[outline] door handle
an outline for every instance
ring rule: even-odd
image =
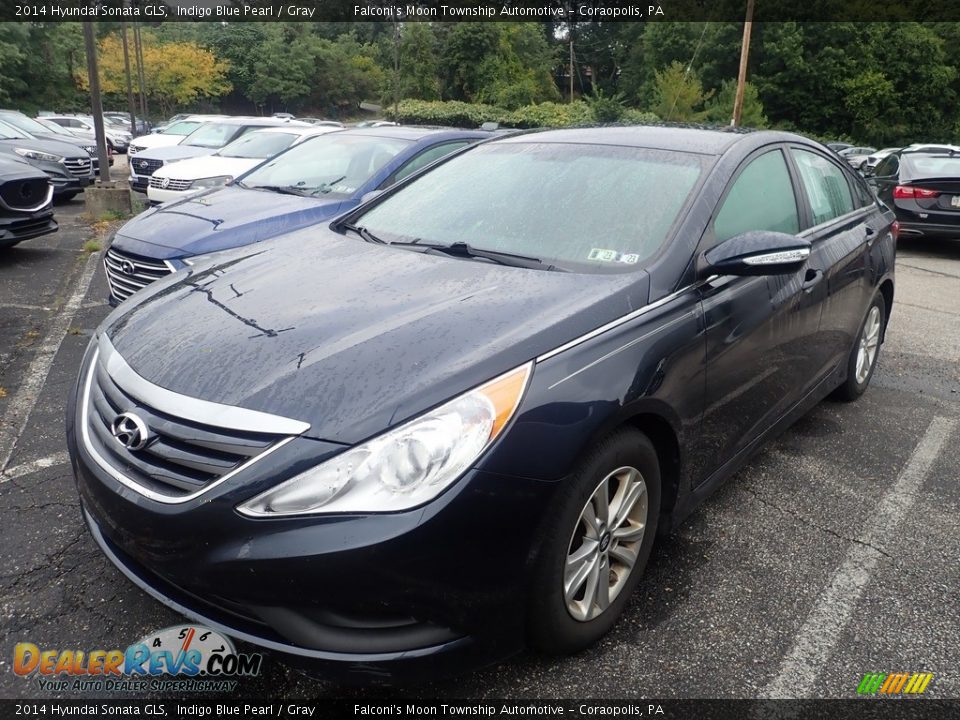
[[[805,292],[809,292],[824,278],[824,271],[820,269],[813,269],[811,268],[806,271],[803,283],[802,283],[801,287]]]

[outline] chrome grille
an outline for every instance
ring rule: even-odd
[[[63,163],[73,176],[80,177],[89,177],[92,173],[92,159],[88,157],[86,158],[65,158]]]
[[[104,265],[111,294],[117,301],[123,301],[135,292],[156,280],[165,277],[175,271],[172,266],[163,261],[152,260],[121,252],[110,247],[104,257]]]
[[[147,158],[135,157],[130,160],[131,171],[138,175],[152,176],[156,170],[163,166],[163,161]]]
[[[193,180],[186,180],[170,178],[159,178],[154,176],[150,178],[150,187],[157,189],[161,189],[179,192],[185,191],[191,187]]]
[[[81,420],[84,444],[95,461],[122,483],[149,497],[165,502],[182,502],[196,496],[308,429],[308,424],[246,409],[210,403],[183,396],[150,383],[135,373],[117,353],[105,337],[101,337],[98,348],[87,371]],[[122,412],[135,414],[148,430],[148,443],[140,449],[130,450],[113,435],[112,424]],[[215,420],[237,420],[241,428],[213,424]]]

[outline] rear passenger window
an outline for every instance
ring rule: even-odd
[[[874,172],[874,177],[888,177],[898,174],[900,162],[898,155],[892,154],[880,162],[877,166]]]
[[[851,191],[844,172],[827,159],[815,153],[797,149],[791,151],[799,169],[801,177],[810,205],[813,217],[813,225],[821,224],[852,211],[854,207]]]
[[[714,222],[714,232],[717,243],[746,231],[757,230],[777,231],[792,234],[799,232],[799,219],[796,201],[786,162],[780,150],[776,150],[764,154],[750,161],[734,182],[721,207]]]
[[[441,144],[426,150],[411,160],[396,172],[394,178],[394,182],[398,182],[416,171],[454,151],[470,143],[465,140]]]

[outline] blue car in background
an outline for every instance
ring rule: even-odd
[[[189,265],[191,257],[243,246],[330,219],[359,205],[365,195],[387,188],[443,156],[468,145],[492,137],[489,131],[404,127],[385,127],[339,131],[308,140],[266,161],[227,186],[203,192],[145,211],[119,229],[104,259],[110,290],[110,304],[117,304],[151,282]]]

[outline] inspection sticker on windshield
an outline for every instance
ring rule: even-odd
[[[639,260],[639,255],[635,253],[623,254],[615,250],[596,248],[592,248],[588,256],[588,260],[594,260],[604,262],[617,262],[631,264],[636,264]]]

